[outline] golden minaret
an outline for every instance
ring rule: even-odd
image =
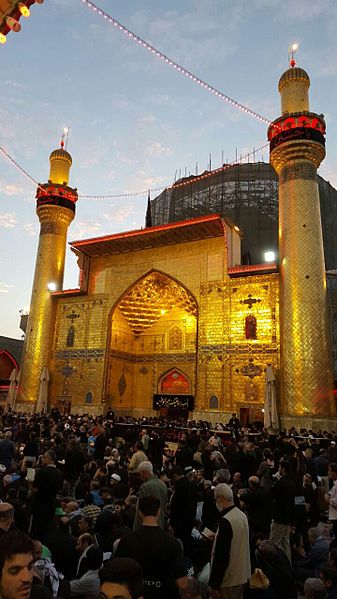
[[[52,348],[54,328],[55,312],[51,290],[62,290],[67,236],[67,230],[75,215],[75,204],[77,200],[77,190],[68,186],[69,173],[72,162],[71,156],[64,148],[63,140],[60,148],[52,152],[50,156],[50,174],[48,183],[39,185],[36,195],[37,201],[36,211],[40,222],[40,231],[32,293],[25,339],[17,400],[18,409],[34,410],[37,399],[40,375],[44,366],[48,366]]]
[[[280,282],[281,372],[281,412],[285,417],[308,416],[326,417],[333,414],[332,399],[333,381],[331,359],[325,265],[317,177],[317,169],[325,156],[325,122],[323,116],[310,112],[308,95],[310,83],[309,75],[292,60],[289,69],[284,72],[280,79],[278,88],[281,96],[282,115],[271,124],[268,131],[270,143],[270,162],[279,175],[279,248]]]

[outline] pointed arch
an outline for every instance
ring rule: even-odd
[[[114,378],[118,376],[114,364],[112,368],[112,360],[128,360],[127,352],[128,344],[127,338],[132,336],[135,349],[131,351],[131,369],[138,362],[138,358],[142,353],[154,355],[169,353],[173,354],[174,350],[168,350],[167,336],[163,337],[160,333],[155,333],[150,341],[151,335],[142,334],[147,328],[137,330],[131,326],[135,323],[126,319],[127,310],[123,303],[129,302],[129,306],[136,314],[139,305],[141,311],[144,307],[153,310],[154,304],[150,291],[153,286],[153,280],[157,278],[163,280],[164,292],[168,297],[173,290],[178,301],[172,305],[173,311],[180,308],[186,311],[186,316],[184,320],[188,325],[188,334],[183,325],[183,337],[184,341],[181,350],[177,350],[179,354],[186,352],[194,355],[194,371],[195,375],[198,332],[198,302],[193,292],[175,277],[159,269],[151,268],[135,280],[120,295],[111,307],[108,318],[108,333],[106,343],[106,352],[103,391],[103,398],[107,401],[111,400],[111,381],[116,386]],[[130,326],[130,330],[124,329],[124,342],[122,334],[120,343],[117,337],[114,324],[116,319],[120,322],[120,315],[124,316],[124,321]],[[148,330],[160,323],[160,315],[148,325]],[[157,304],[155,301],[155,310],[163,315],[164,310],[160,310],[160,303],[159,298]],[[158,386],[158,374],[153,380],[153,392]],[[194,390],[194,384],[188,376],[188,389]],[[137,305],[137,287],[143,292]],[[131,381],[128,387],[130,394],[137,391],[131,391]],[[156,293],[155,297],[156,301],[162,294]],[[185,342],[188,338],[188,344],[185,348]],[[113,347],[114,359],[111,353]],[[193,335],[194,341],[190,341]]]
[[[161,275],[171,280],[175,283],[181,287],[190,295],[194,302],[198,314],[198,303],[196,298],[193,292],[185,285],[179,280],[172,275],[158,269],[152,269],[149,270],[138,278],[131,284],[125,290],[114,303],[110,311],[109,318],[110,322],[113,313],[120,303],[129,293],[131,291],[152,274],[156,274]]]
[[[15,369],[19,370],[19,366],[16,360],[9,351],[5,350],[0,350],[0,381],[8,381],[12,371]]]
[[[159,378],[158,383],[158,393],[169,394],[190,394],[192,386],[190,379],[187,374],[178,368],[174,367],[167,371]]]

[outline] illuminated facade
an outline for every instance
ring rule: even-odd
[[[281,273],[275,264],[241,265],[241,233],[233,222],[217,214],[71,243],[80,267],[79,289],[61,291],[67,227],[74,215],[76,192],[67,186],[71,157],[61,149],[50,155],[57,158],[58,169],[52,170],[49,183],[38,188],[37,212],[42,224],[19,395],[20,404],[34,410],[40,371],[47,364],[51,375],[49,402],[64,411],[100,413],[109,405],[119,414],[149,415],[168,410],[210,420],[226,419],[235,410],[243,422],[262,418],[265,368],[271,363],[280,383],[281,411],[285,423],[301,417],[304,425],[310,425],[312,415],[324,421],[333,411],[329,393],[332,389],[323,250],[315,169],[324,155],[324,120],[310,111],[304,99],[309,77],[301,69],[291,69],[281,77],[281,90],[284,115],[269,128],[272,164],[280,174],[280,245]],[[331,310],[337,319],[337,297],[331,294]],[[57,282],[57,291],[47,291],[48,281]],[[330,286],[334,286],[335,278],[332,274]]]
[[[329,328],[325,265],[317,177],[317,169],[325,155],[325,124],[323,116],[310,112],[308,93],[311,79],[303,69],[292,67],[283,74],[279,81],[282,109],[282,116],[271,124],[268,131],[271,163],[279,175],[279,248],[280,284],[281,367],[281,390],[282,412],[286,414],[302,415],[321,414],[327,416],[334,414],[333,397],[332,393],[334,388],[331,364],[331,349]]]
[[[240,267],[240,235],[232,225],[215,214],[178,223],[73,243],[73,250],[80,256],[82,290],[52,293],[57,307],[55,337],[51,368],[52,372],[51,399],[76,410],[96,411],[101,408],[102,400],[120,413],[141,415],[157,413],[153,409],[155,396],[179,396],[177,407],[184,403],[184,395],[194,399],[194,414],[204,418],[238,410],[252,418],[260,418],[264,389],[264,370],[268,362],[279,370],[278,278],[275,264]]]
[[[37,398],[40,377],[43,367],[48,365],[52,353],[53,335],[55,323],[55,306],[52,301],[50,288],[61,289],[63,283],[67,230],[75,215],[75,204],[77,200],[77,192],[68,186],[69,171],[72,163],[71,155],[61,147],[50,154],[50,174],[48,183],[39,186],[37,192],[37,205],[36,210],[40,223],[40,233],[30,307],[23,352],[23,361],[21,371],[21,377],[17,399],[18,403],[28,409],[34,404]]]

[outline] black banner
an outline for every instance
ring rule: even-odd
[[[289,141],[302,140],[309,140],[313,141],[318,142],[325,147],[325,140],[324,136],[321,131],[308,127],[297,127],[281,132],[270,140],[270,151],[272,151],[280,145],[284,143]]]
[[[183,395],[161,394],[153,394],[153,409],[157,410],[161,408],[176,408],[187,409],[192,412],[194,408],[194,395]]]

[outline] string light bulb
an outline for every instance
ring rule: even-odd
[[[5,44],[7,40],[6,36],[2,33],[0,33],[0,44]]]
[[[166,186],[132,192],[116,194],[102,195],[92,195],[78,194],[78,198],[94,200],[109,200],[123,199],[152,194],[161,193],[164,189],[168,190],[182,188],[198,181],[207,179],[228,169],[237,164],[237,160],[232,161],[232,162],[198,176],[194,176],[193,179],[188,178],[180,182],[170,186]],[[24,176],[39,189],[41,190],[43,194],[46,194],[45,189],[26,171],[21,166],[3,147],[0,147],[0,153]],[[241,160],[247,160],[251,157],[255,158],[256,154],[262,152],[269,147],[269,141],[267,143],[241,156]]]
[[[234,107],[264,123],[270,125],[271,121],[258,113],[226,95],[198,77],[170,58],[166,55],[131,31],[110,15],[101,9],[89,0],[81,0],[85,5],[118,29],[127,35],[131,39],[132,39],[172,67],[179,72],[222,100],[230,104]]]
[[[28,18],[30,15],[30,11],[28,7],[22,2],[18,2],[18,4],[17,5],[20,12],[23,17]]]

